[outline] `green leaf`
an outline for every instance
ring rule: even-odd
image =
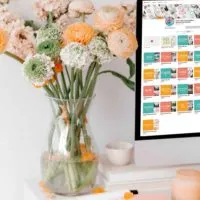
[[[114,76],[120,79],[127,87],[133,91],[135,91],[135,82],[134,82],[130,80],[124,76],[116,72],[111,70],[106,70],[108,71],[103,71],[99,73],[99,75],[103,74],[110,73]]]
[[[127,61],[126,61],[129,66],[129,70],[130,74],[129,79],[131,79],[135,74],[135,63],[133,63],[133,61],[129,58],[128,57]]]
[[[33,20],[26,20],[25,22],[25,26],[28,26],[33,28],[34,30],[38,30],[39,29],[38,25],[35,24]]]

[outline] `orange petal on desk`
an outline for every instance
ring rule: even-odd
[[[126,192],[124,195],[124,200],[132,200],[134,198],[134,194],[130,192]]]
[[[46,193],[45,194],[48,198],[52,198],[54,194],[52,193],[50,189],[48,189],[43,181],[40,181],[39,185],[40,185],[42,192]]]
[[[105,193],[105,189],[101,187],[96,187],[98,188],[93,188],[92,193],[92,194],[96,194]]]

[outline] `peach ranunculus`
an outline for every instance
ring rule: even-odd
[[[91,0],[73,0],[69,5],[68,11],[68,15],[71,17],[80,17],[82,15],[88,15],[93,13],[95,9],[94,10],[94,6]]]
[[[86,23],[81,23],[79,22],[68,26],[64,32],[63,34],[64,44],[66,45],[72,42],[76,42],[80,43],[84,45],[86,45],[92,40],[96,33],[92,26],[91,26]]]
[[[0,29],[0,54],[4,52],[6,48],[8,40],[8,38],[6,32],[4,30]]]
[[[94,20],[94,24],[95,28],[96,28],[101,31],[105,32],[109,32],[122,28],[124,23],[124,12],[120,9],[116,7],[112,6],[103,6],[102,8],[95,13]]]
[[[115,55],[119,57],[127,59],[128,58],[133,55],[133,53],[137,50],[138,46],[137,40],[135,35],[134,35],[132,31],[127,28],[123,27],[125,28],[120,29],[110,33],[108,36],[108,46],[111,52]]]

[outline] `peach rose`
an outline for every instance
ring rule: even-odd
[[[100,10],[95,13],[94,20],[94,26],[99,30],[104,32],[108,32],[122,28],[122,27],[124,23],[124,12],[120,9],[116,7],[112,6],[105,6],[100,9]]]
[[[0,29],[0,53],[3,53],[5,51],[7,44],[8,40],[6,32],[4,30]]]
[[[127,59],[128,58],[133,55],[133,53],[137,50],[138,46],[137,40],[135,35],[134,35],[132,31],[127,28],[123,27],[125,28],[120,29],[110,33],[108,36],[108,46],[111,52],[115,55],[119,57]]]
[[[72,42],[77,42],[86,45],[92,40],[95,35],[95,31],[92,26],[91,26],[86,23],[82,23],[78,22],[78,23],[73,24],[67,27],[63,34],[64,44],[66,45]]]

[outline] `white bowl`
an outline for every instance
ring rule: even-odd
[[[120,166],[124,166],[130,164],[133,160],[133,154],[134,148],[133,144],[127,142],[117,141],[118,142],[113,142],[107,145],[106,146],[105,148],[107,157],[110,162],[114,165]]]

